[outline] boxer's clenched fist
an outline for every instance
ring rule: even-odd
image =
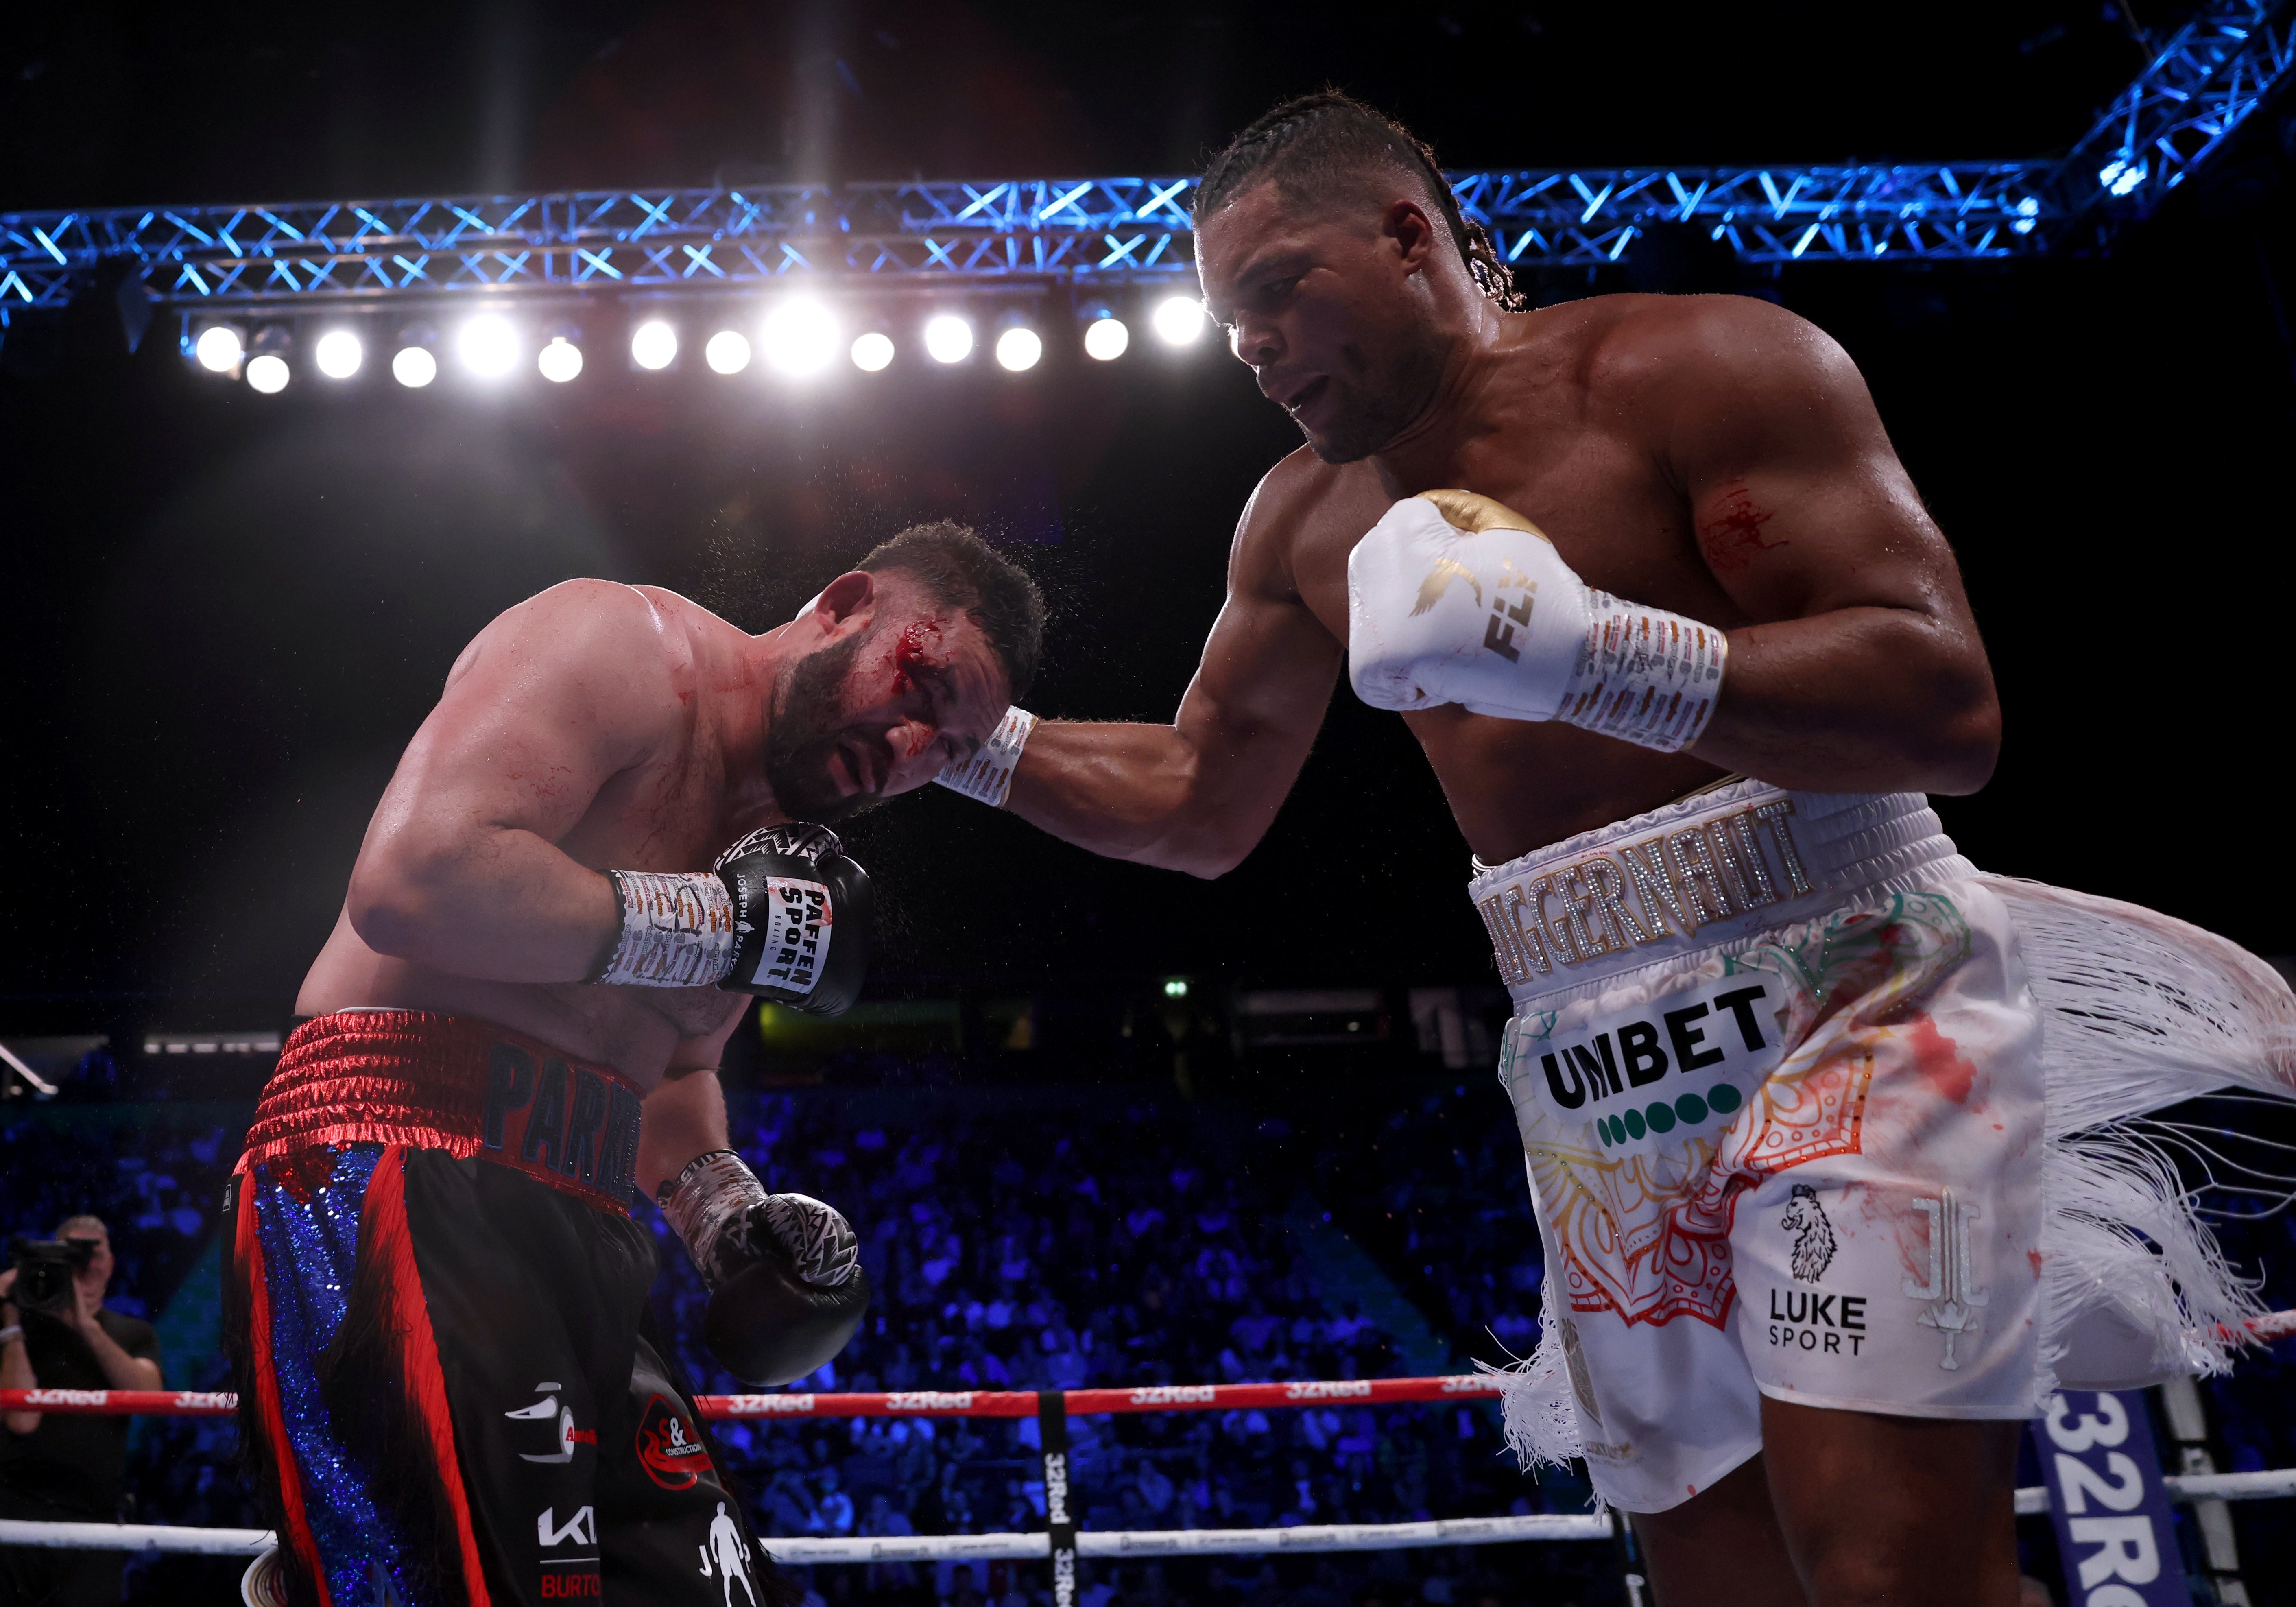
[[[1587,586],[1530,521],[1488,498],[1462,490],[1431,491],[1396,503],[1354,549],[1349,561],[1349,676],[1357,695],[1374,707],[1403,711],[1456,703],[1477,714],[1532,722],[1558,719],[1666,751],[1686,746],[1702,730],[1718,694],[1727,644],[1722,632],[1677,615],[1628,603]]]
[[[723,853],[710,873],[608,872],[621,906],[621,925],[614,950],[595,981],[681,990],[711,987],[753,995],[816,1014],[840,1015],[857,1000],[865,978],[872,944],[873,897],[868,877],[826,826],[786,822],[751,832]]]
[[[714,1357],[737,1377],[758,1384],[784,1384],[815,1370],[838,1354],[857,1327],[871,1298],[870,1283],[859,1262],[857,1238],[841,1212],[809,1196],[794,1193],[767,1194],[750,1168],[731,1150],[699,1156],[660,1192],[660,1208],[685,1241],[712,1293],[702,1332]]]
[[[837,834],[823,826],[791,822],[753,832],[722,855],[714,870],[733,898],[736,940],[731,968],[718,985],[822,1015],[840,1015],[857,1000],[865,978],[872,943],[873,894],[866,873],[845,853]]]
[[[1551,720],[1562,705],[1585,640],[1589,615],[1587,589],[1532,522],[1487,499],[1463,492],[1437,492],[1398,501],[1354,549],[1349,565],[1350,681],[1360,698],[1375,707],[1401,711],[1457,702],[1475,712],[1517,719]]]

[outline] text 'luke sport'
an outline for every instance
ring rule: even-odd
[[[1866,1331],[1865,1317],[1867,1297],[1773,1288],[1770,1291],[1768,1341],[1773,1347],[1837,1354],[1860,1355]]]

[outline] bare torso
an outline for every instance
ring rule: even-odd
[[[1688,491],[1668,478],[1650,441],[1652,420],[1625,406],[1620,375],[1605,373],[1605,342],[1625,319],[1649,315],[1651,298],[1615,297],[1573,303],[1513,321],[1516,340],[1493,372],[1496,395],[1486,393],[1484,414],[1496,424],[1449,455],[1424,483],[1390,483],[1373,460],[1328,466],[1302,447],[1268,478],[1244,537],[1257,550],[1238,553],[1238,568],[1289,588],[1344,650],[1348,629],[1347,566],[1349,552],[1398,496],[1444,486],[1468,487],[1529,517],[1589,586],[1729,628],[1751,622],[1745,611],[1718,583],[1700,551]],[[1685,754],[1665,754],[1614,742],[1568,725],[1488,718],[1452,705],[1403,716],[1428,755],[1472,851],[1493,863],[1655,806],[1721,775],[1719,768]]]
[[[1666,754],[1559,723],[1491,718],[1449,705],[1406,714],[1473,854],[1492,864],[1645,810],[1735,771],[1782,786],[1822,791],[1973,791],[1989,773],[1998,744],[1998,704],[1952,555],[1898,460],[1855,365],[1822,332],[1770,304],[1735,297],[1609,296],[1516,316],[1478,315],[1421,418],[1374,455],[1332,464],[1303,447],[1270,471],[1243,513],[1232,552],[1227,600],[1171,726],[1053,723],[1037,728],[1013,786],[1012,808],[1044,828],[1100,852],[1214,876],[1239,863],[1267,830],[1300,768],[1346,666],[1349,555],[1398,498],[1452,487],[1504,503],[1538,527],[1587,585],[1728,632],[1730,660],[1714,717],[1690,750]],[[1319,424],[1318,390],[1271,357],[1261,384]],[[1246,360],[1284,348],[1262,323],[1236,336]],[[1332,340],[1324,362],[1344,364],[1346,343]]]
[[[554,842],[563,853],[588,869],[687,871],[704,866],[741,832],[776,819],[758,780],[728,773],[729,733],[754,721],[769,692],[750,651],[753,638],[672,592],[633,587],[659,620],[651,662],[633,657],[614,672],[644,691],[638,701],[652,711],[651,730]],[[745,999],[713,988],[668,989],[488,980],[378,953],[354,931],[348,905],[302,985],[297,1013],[311,1016],[356,1005],[392,1006],[483,1019],[533,1036],[578,1059],[611,1066],[649,1090],[680,1063],[710,1064]],[[498,621],[466,648],[447,678],[449,693],[473,673],[517,674],[498,660],[521,650]],[[533,769],[513,765],[504,774],[540,803],[577,782],[564,769],[540,755]],[[417,737],[393,789],[422,761],[422,738]]]

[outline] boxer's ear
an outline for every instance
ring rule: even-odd
[[[1418,202],[1404,197],[1390,203],[1382,218],[1381,234],[1390,240],[1406,272],[1415,272],[1424,266],[1439,248],[1438,226]]]
[[[839,628],[852,620],[865,626],[878,597],[875,577],[865,571],[852,570],[840,576],[824,587],[814,602],[811,611],[819,618],[824,629],[833,635],[841,634]]]

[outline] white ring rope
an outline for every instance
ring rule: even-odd
[[[1389,1524],[1306,1525],[1273,1529],[1078,1531],[1078,1554],[1084,1558],[1383,1550],[1421,1546],[1608,1539],[1613,1532],[1609,1519],[1591,1514],[1545,1513]],[[927,1537],[759,1537],[762,1546],[782,1562],[799,1564],[976,1560],[1042,1560],[1049,1555],[1049,1535],[1033,1531]],[[157,1526],[0,1520],[0,1546],[255,1556],[276,1543],[271,1531]],[[2243,1472],[2164,1477],[2169,1497],[2178,1502],[2257,1500],[2296,1496],[2296,1468]],[[2020,1515],[2047,1513],[2050,1504],[2046,1488],[2018,1489],[2014,1507]]]

